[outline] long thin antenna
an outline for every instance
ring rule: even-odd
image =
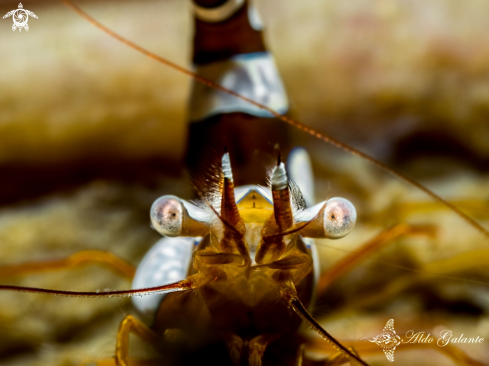
[[[281,291],[282,295],[292,308],[299,316],[305,322],[325,340],[329,343],[335,348],[339,351],[344,352],[348,357],[353,359],[362,365],[367,366],[369,365],[350,350],[344,346],[338,341],[321,326],[313,317],[304,306],[296,294],[295,289],[293,291],[289,286],[284,286]]]
[[[68,291],[45,289],[40,288],[16,286],[4,285],[0,285],[0,290],[42,294],[69,297],[94,298],[111,297],[125,297],[142,296],[154,294],[162,294],[174,292],[181,292],[193,289],[190,284],[184,280],[176,283],[160,286],[148,288],[130,290],[112,291],[79,292],[75,291]]]
[[[429,189],[402,173],[397,171],[376,159],[334,138],[327,136],[296,120],[281,114],[270,108],[262,104],[252,100],[218,84],[145,49],[128,40],[101,24],[78,7],[69,0],[60,0],[67,6],[77,13],[96,27],[123,43],[149,57],[193,78],[200,83],[234,96],[270,113],[280,120],[301,130],[315,137],[354,155],[358,156],[371,163],[383,169],[398,178],[408,183],[424,192],[435,200],[443,204],[458,215],[474,228],[489,237],[489,230],[486,229],[476,221],[449,202],[445,200]]]

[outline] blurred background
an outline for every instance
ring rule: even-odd
[[[64,257],[82,249],[106,249],[136,264],[159,236],[149,228],[148,211],[153,200],[164,193],[190,197],[191,183],[181,164],[185,149],[186,105],[191,79],[142,56],[99,31],[57,1],[30,1],[22,4],[39,17],[29,19],[29,31],[12,31],[12,18],[0,21],[0,265]],[[420,181],[489,228],[489,35],[487,31],[488,2],[475,0],[467,4],[453,0],[421,2],[402,0],[255,1],[266,27],[266,37],[289,94],[293,114],[300,120],[371,155]],[[361,337],[378,335],[388,319],[395,318],[399,335],[412,328],[434,334],[441,327],[489,340],[489,277],[483,266],[489,259],[488,240],[454,214],[407,185],[363,161],[298,133],[298,141],[310,150],[317,178],[317,200],[340,195],[354,202],[360,217],[356,230],[344,240],[319,243],[324,269],[390,226],[400,223],[433,227],[437,234],[401,237],[367,257],[318,299],[317,311],[330,333],[362,345]],[[118,322],[131,310],[130,301],[113,299],[69,299],[23,294],[0,293],[0,365],[72,365],[113,355]],[[99,21],[134,42],[181,65],[189,66],[192,21],[189,1],[163,0],[159,1],[81,1],[76,3]],[[129,287],[129,282],[95,265],[82,269],[0,280],[4,283],[72,290],[120,289]],[[436,352],[422,350],[401,352],[396,357],[397,364],[456,364]],[[360,298],[366,298],[413,273],[399,267],[425,272],[406,287],[365,306],[350,306]],[[487,358],[487,345],[459,347],[479,361]],[[18,8],[16,2],[0,0],[0,14]],[[388,364],[383,354],[367,360],[373,364]]]

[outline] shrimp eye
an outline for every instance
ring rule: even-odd
[[[194,204],[181,199],[175,196],[169,195],[158,198],[153,204],[150,211],[150,217],[152,226],[162,235],[170,237],[182,236],[189,237],[199,237],[207,234],[212,223],[212,217],[199,207]]]
[[[354,227],[356,220],[356,212],[355,208],[351,202],[343,198],[336,197],[327,201],[327,205],[324,212],[323,219],[324,230],[327,237],[333,239],[340,238],[348,234]]]
[[[158,198],[152,205],[150,212],[150,218],[153,226],[160,234],[171,237],[179,236],[182,232],[184,207],[180,199],[175,196],[168,195]]]
[[[356,220],[356,210],[351,202],[343,198],[335,197],[299,212],[295,217],[296,224],[308,223],[304,228],[300,230],[300,234],[304,237],[317,238],[323,238],[338,239],[348,234],[354,227]]]

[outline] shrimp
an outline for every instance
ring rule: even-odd
[[[363,256],[363,261],[346,277],[324,286],[328,292],[318,300],[318,310],[325,320],[325,326],[340,339],[353,338],[356,349],[367,343],[359,340],[363,336],[375,337],[390,317],[395,317],[399,334],[412,324],[416,329],[431,332],[440,325],[462,329],[460,333],[485,332],[484,299],[480,293],[484,286],[483,260],[485,239],[456,216],[396,181],[392,181],[367,165],[351,158],[328,151],[331,159],[320,158],[326,148],[313,149],[315,167],[320,171],[318,198],[327,199],[329,182],[334,185],[331,189],[335,195],[352,197],[360,214],[358,227],[354,236],[337,243],[321,243],[323,268],[328,268],[391,225],[402,223],[409,225],[389,247]],[[18,206],[4,208],[3,227],[10,229],[1,242],[9,242],[3,260],[5,264],[42,258],[62,257],[79,249],[103,248],[126,258],[140,258],[156,237],[150,233],[143,233],[127,238],[127,227],[133,227],[138,234],[146,225],[146,209],[151,204],[154,188],[118,185],[107,181],[93,183],[70,193],[66,202],[55,194],[49,198],[30,202],[37,212]],[[57,364],[73,354],[80,356],[92,351],[93,359],[113,353],[112,345],[106,345],[107,339],[114,340],[118,322],[129,309],[128,304],[117,299],[95,300],[74,300],[85,305],[74,308],[73,299],[37,298],[27,295],[9,294],[7,300],[13,307],[4,313],[2,342],[6,357],[28,351],[43,364]],[[88,279],[91,288],[125,288],[127,283],[97,268],[92,267],[67,274],[65,280],[73,290],[86,288],[84,282]],[[485,178],[482,173],[480,178],[451,177],[450,183],[431,183],[440,186],[446,197],[465,191],[484,193]],[[463,194],[458,205],[473,216],[487,221],[487,202]],[[50,288],[61,288],[55,275],[38,279],[20,278],[18,284]],[[119,146],[113,148],[127,151],[125,156],[136,153],[150,155],[154,150],[141,151],[120,136]],[[158,188],[158,192],[184,195],[174,183],[179,178],[172,178]],[[138,86],[144,73],[152,76],[163,71],[149,71],[135,69]],[[18,241],[24,244],[28,242],[45,242],[33,252],[29,246],[19,247]],[[154,115],[138,116],[147,127],[159,124],[151,121]],[[182,144],[162,152],[165,156],[177,155]],[[474,347],[472,355],[477,359],[484,359],[481,347]],[[124,109],[120,113],[131,113],[131,103],[116,103]],[[105,334],[97,341],[92,340],[92,334],[101,333]],[[149,88],[147,84],[137,90],[144,95]],[[97,107],[96,103],[91,119],[97,122]],[[62,110],[60,120],[74,112]],[[319,344],[311,342],[318,352],[324,351]],[[151,77],[144,83],[153,83],[159,77]],[[182,97],[186,93],[182,86],[178,86]],[[185,81],[178,79],[176,85],[185,85]],[[47,321],[37,319],[41,312]],[[396,305],[396,301],[405,305],[408,309]],[[292,100],[303,98],[292,94]],[[168,144],[159,142],[158,149]],[[401,362],[401,352],[395,362]],[[84,234],[73,238],[75,232]],[[165,111],[168,119],[172,112]],[[389,273],[379,276],[380,271]],[[357,19],[361,23],[369,20]],[[177,76],[166,77],[177,80]]]

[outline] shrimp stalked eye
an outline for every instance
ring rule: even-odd
[[[184,209],[182,203],[177,197],[171,196],[163,196],[156,200],[151,207],[150,216],[153,227],[161,234],[167,236],[179,236],[182,230],[183,214]]]
[[[355,208],[351,202],[343,198],[336,197],[327,201],[327,205],[323,215],[323,219],[324,229],[327,237],[333,239],[340,238],[348,234],[354,227],[356,220],[356,212]]]
[[[337,239],[346,236],[353,228],[356,221],[356,211],[354,205],[349,201],[343,198],[335,197],[304,210],[295,216],[295,221],[299,223],[311,221],[308,225],[301,230],[301,235],[305,237]]]
[[[208,232],[211,221],[206,213],[201,209],[195,205],[172,195],[168,195],[158,198],[153,204],[150,211],[150,217],[152,225],[160,234],[170,237],[183,236],[196,237],[203,236]]]

